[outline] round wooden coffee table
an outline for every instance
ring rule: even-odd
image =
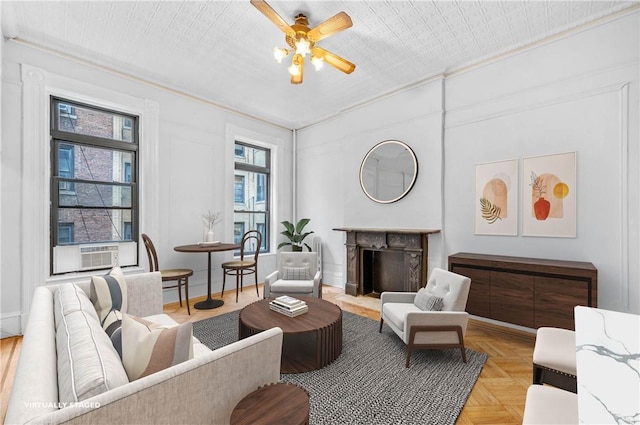
[[[289,317],[280,313],[270,310],[269,305],[270,299],[262,300],[251,304],[241,310],[239,317],[239,338],[242,339],[274,327],[280,327],[283,332],[283,342],[281,366],[281,373],[299,373],[322,368],[333,362],[342,352],[342,310],[336,305],[321,299],[306,297],[296,297],[306,302],[309,308],[308,312],[296,317]]]

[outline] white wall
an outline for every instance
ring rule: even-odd
[[[296,150],[297,170],[297,196],[296,205],[298,218],[307,217],[312,219],[308,227],[323,238],[323,281],[328,284],[343,287],[345,282],[344,271],[345,260],[344,233],[331,230],[338,227],[404,228],[442,229],[441,203],[442,193],[442,80],[438,79],[432,82],[342,114],[336,118],[299,131]],[[382,141],[394,139],[407,143],[416,154],[418,161],[418,177],[414,187],[406,197],[392,204],[378,204],[369,199],[360,188],[359,171],[362,159],[373,146]],[[440,264],[440,235],[432,235],[429,244],[430,264]]]
[[[330,230],[335,227],[420,227],[443,228],[443,235],[430,238],[430,267],[447,267],[447,255],[462,251],[592,262],[599,270],[599,306],[603,308],[640,313],[639,238],[639,95],[639,16],[637,12],[476,68],[445,78],[443,92],[439,82],[406,91],[346,113],[335,119],[297,132],[297,206],[298,216],[312,218],[310,226],[325,239],[325,283],[344,286],[344,235]],[[474,235],[475,164],[486,162],[565,152],[577,151],[577,238],[545,238],[539,237]],[[362,158],[375,143],[390,138],[403,140],[417,152],[420,170],[416,185],[407,198],[390,205],[375,204],[364,195],[359,187],[358,172]],[[441,101],[444,105],[444,147],[441,146]]]
[[[638,274],[638,61],[638,12],[577,34],[448,79],[446,83],[445,172],[445,255],[463,251],[592,262],[598,270],[599,285],[598,304],[601,308],[639,313],[640,309]],[[474,165],[478,163],[518,158],[521,169],[523,157],[569,152],[577,152],[577,238],[524,237],[521,230],[516,237],[474,235],[475,184]],[[521,186],[528,188],[529,176],[520,175],[521,200],[525,193]]]
[[[40,70],[46,84],[64,84],[70,93],[92,91],[92,95],[109,94],[115,99],[128,99],[157,109],[157,136],[147,148],[155,151],[141,152],[141,158],[147,157],[146,166],[156,170],[156,181],[143,182],[141,198],[148,197],[140,231],[150,233],[158,251],[161,268],[184,267],[192,268],[196,274],[190,279],[190,295],[194,297],[206,294],[206,254],[189,254],[174,252],[173,246],[198,242],[202,237],[202,214],[210,209],[223,212],[223,222],[217,225],[217,232],[223,240],[233,240],[233,137],[267,144],[274,149],[272,153],[276,162],[274,185],[274,225],[292,214],[292,140],[291,131],[267,124],[175,92],[13,42],[5,42],[3,46],[2,117],[2,166],[0,170],[2,219],[0,230],[2,237],[0,278],[2,283],[0,309],[3,336],[20,332],[27,298],[24,287],[44,285],[48,276],[48,258],[42,263],[47,265],[35,273],[37,282],[25,282],[24,270],[40,262],[22,252],[25,230],[40,226],[23,220],[21,182],[23,178],[23,141],[21,111],[23,103],[21,64],[26,64]],[[220,292],[222,277],[220,263],[230,257],[232,253],[219,253],[212,256],[213,292]],[[260,279],[275,267],[275,254],[260,256]],[[40,204],[39,209],[48,209],[48,193],[46,188],[35,188],[33,195]],[[49,148],[47,132],[35,156],[48,163]],[[148,269],[145,247],[140,246],[140,265]],[[173,290],[165,293],[165,302],[177,300],[177,292]],[[47,255],[34,251],[34,257]],[[45,168],[42,173],[49,176]]]

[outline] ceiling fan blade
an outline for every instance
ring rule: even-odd
[[[323,59],[326,63],[343,72],[347,74],[351,73],[356,69],[356,65],[322,48],[318,47],[314,47],[312,50],[312,55]]]
[[[277,26],[282,32],[291,37],[295,37],[295,31],[269,4],[262,0],[250,0],[250,3],[255,7]]]
[[[341,12],[321,23],[312,29],[307,33],[307,37],[312,41],[316,42],[325,38],[333,34],[351,27],[352,25],[352,20],[345,12]]]

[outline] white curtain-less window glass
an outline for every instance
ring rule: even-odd
[[[269,187],[270,165],[270,150],[260,147],[236,142],[235,149],[234,208],[234,242],[240,243],[245,232],[251,230],[258,230],[262,235],[262,243],[259,252],[267,252],[269,244],[269,218],[270,204]]]

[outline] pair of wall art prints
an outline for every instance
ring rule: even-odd
[[[475,209],[475,235],[518,235],[518,217],[521,216],[522,236],[559,237],[576,237],[576,152],[565,153],[523,158],[520,184],[518,178],[518,159],[476,164],[475,169],[476,188]],[[521,194],[521,215],[518,210],[519,189]]]

